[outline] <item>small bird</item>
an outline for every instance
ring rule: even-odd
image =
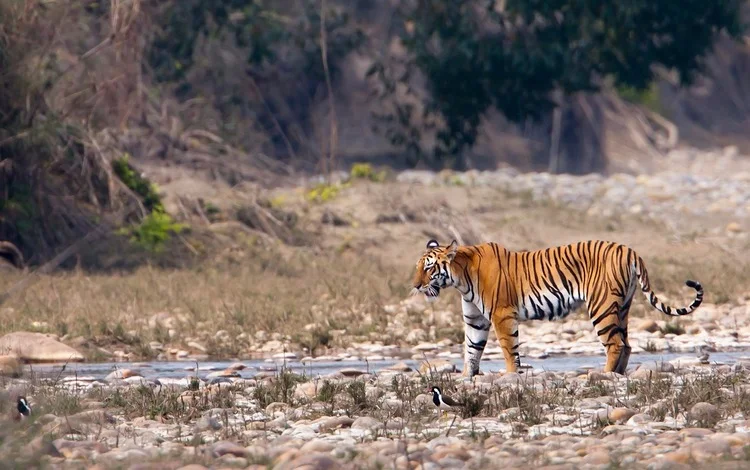
[[[17,404],[17,408],[18,414],[14,418],[16,421],[21,420],[26,418],[30,416],[32,409],[25,397],[22,396],[18,398]]]
[[[432,386],[433,401],[434,405],[440,410],[446,412],[451,409],[455,407],[459,407],[463,406],[463,404],[454,400],[450,397],[446,395],[443,395],[440,388],[436,386]]]
[[[710,346],[706,345],[702,345],[695,348],[697,353],[697,358],[701,364],[709,364],[710,362],[709,360],[710,356],[709,351],[711,350]]]

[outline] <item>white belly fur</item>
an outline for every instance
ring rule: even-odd
[[[526,297],[518,308],[518,317],[520,321],[533,320],[556,320],[564,318],[581,306],[584,302],[581,300],[568,297],[563,295],[562,299],[549,292],[541,292],[541,299],[531,296]]]

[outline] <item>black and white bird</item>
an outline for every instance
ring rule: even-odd
[[[433,401],[434,405],[440,410],[444,411],[448,411],[454,408],[463,406],[463,404],[454,400],[450,397],[446,395],[443,395],[440,388],[436,386],[432,386]]]
[[[25,397],[22,396],[18,398],[16,407],[17,409],[18,415],[16,415],[16,420],[24,419],[30,416],[32,409]]]

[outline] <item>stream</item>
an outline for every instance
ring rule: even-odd
[[[198,363],[198,376],[205,380],[207,374],[223,370],[232,364],[239,362],[248,367],[238,372],[244,378],[251,378],[260,372],[274,372],[280,370],[284,365],[292,371],[310,376],[328,375],[343,369],[354,369],[372,373],[377,372],[399,363],[404,363],[417,370],[421,361],[412,359],[396,359],[366,362],[365,360],[315,361],[302,363],[296,360],[266,359],[255,359],[242,361],[207,360]],[[192,360],[175,361],[129,362],[68,363],[63,370],[63,364],[42,364],[24,365],[25,370],[33,372],[37,377],[63,377],[76,376],[90,380],[102,380],[110,373],[118,369],[129,369],[136,370],[146,379],[166,378],[179,379],[192,375],[196,362]],[[534,369],[556,371],[602,369],[605,361],[605,355],[593,356],[567,355],[550,357],[543,359],[526,358],[522,363]],[[631,355],[628,370],[634,370],[640,364],[647,362],[668,362],[677,358],[683,358],[695,362],[696,355],[688,353],[642,353]],[[710,363],[731,365],[739,362],[750,363],[750,350],[743,351],[717,352],[710,354]],[[505,370],[504,361],[486,360],[481,363],[481,371],[494,373]],[[461,358],[450,359],[461,370],[463,366]]]

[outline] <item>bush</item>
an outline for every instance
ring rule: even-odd
[[[345,186],[344,184],[328,183],[320,183],[308,192],[305,197],[309,201],[319,203],[323,203],[335,198],[338,194]]]
[[[160,210],[155,210],[146,216],[141,223],[133,227],[121,229],[118,233],[129,236],[131,241],[137,245],[149,251],[153,251],[158,252],[162,250],[166,241],[170,238],[171,234],[177,234],[183,231],[187,226],[175,222],[169,214]]]
[[[129,155],[126,154],[112,162],[113,171],[124,184],[135,193],[142,198],[144,205],[150,212],[140,223],[134,226],[120,229],[118,233],[129,237],[133,243],[149,251],[159,252],[172,234],[180,234],[187,226],[177,223],[165,210],[156,186],[138,173],[129,163]]]
[[[371,164],[367,163],[356,163],[351,167],[350,175],[352,179],[366,179],[375,182],[383,182],[387,176],[385,171],[376,172],[373,168]]]

